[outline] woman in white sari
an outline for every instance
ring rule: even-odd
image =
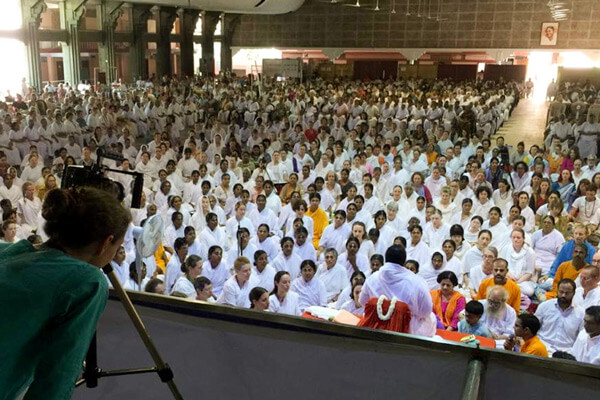
[[[559,231],[555,229],[555,218],[549,214],[541,218],[541,229],[533,233],[532,238],[532,246],[536,255],[536,273],[540,275],[547,275],[558,253],[565,242],[565,238]]]
[[[311,306],[326,306],[327,302],[327,292],[322,282],[315,277],[317,270],[316,264],[311,260],[305,260],[300,264],[301,276],[292,282],[291,290],[299,295],[299,301],[298,305],[301,313]]]
[[[417,261],[419,265],[423,266],[429,263],[431,256],[431,251],[429,247],[421,239],[423,234],[423,230],[420,225],[413,225],[409,230],[410,235],[411,239],[406,248],[406,258],[411,259]]]
[[[296,293],[289,290],[291,285],[291,275],[286,271],[279,271],[275,274],[274,281],[274,288],[269,298],[269,311],[277,313],[300,316],[301,314],[299,307],[299,295]]]
[[[535,284],[532,279],[534,271],[536,259],[536,255],[532,249],[525,245],[525,232],[521,229],[515,229],[511,234],[511,245],[506,246],[500,253],[500,257],[505,259],[508,263],[509,272],[506,278],[512,279],[518,284],[521,289],[521,293],[529,297],[534,294]]]

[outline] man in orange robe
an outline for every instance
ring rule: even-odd
[[[495,286],[503,286],[507,291],[509,295],[507,302],[516,311],[517,315],[520,313],[521,295],[521,291],[517,283],[507,278],[508,269],[508,265],[507,261],[501,258],[497,258],[493,263],[493,277],[483,280],[480,285],[477,294],[476,300],[481,300],[486,299],[488,288]]]

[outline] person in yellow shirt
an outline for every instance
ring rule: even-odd
[[[517,314],[517,316],[520,312],[521,296],[520,288],[516,282],[507,278],[508,270],[508,265],[507,261],[501,258],[498,258],[494,260],[492,269],[493,277],[486,279],[482,281],[477,292],[476,300],[482,300],[486,298],[489,287],[498,286],[502,286],[507,290],[508,294],[507,304],[513,307]]]
[[[521,353],[543,357],[548,357],[548,353],[546,347],[538,337],[537,334],[541,326],[539,319],[535,315],[527,314],[522,314],[517,319],[515,323],[515,335],[506,340],[504,344],[505,350],[512,351],[518,351]]]
[[[310,217],[313,221],[313,237],[312,239],[313,245],[317,250],[319,247],[319,242],[323,232],[329,223],[328,217],[324,210],[320,206],[321,198],[320,194],[315,192],[316,193],[311,194],[309,200],[310,204],[305,214]]]

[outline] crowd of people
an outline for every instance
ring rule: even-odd
[[[432,337],[439,328],[490,337],[507,350],[600,364],[600,254],[596,253],[600,220],[600,176],[595,147],[598,105],[566,106],[559,93],[550,107],[550,120],[544,146],[509,148],[495,132],[509,119],[525,88],[522,83],[481,81],[461,82],[414,80],[394,82],[311,81],[305,84],[225,77],[217,79],[179,79],[174,77],[79,91],[64,85],[46,87],[41,94],[29,90],[0,104],[0,205],[2,209],[1,240],[10,244],[24,238],[38,245],[47,239],[40,205],[49,192],[61,185],[66,165],[93,166],[98,160],[98,148],[111,156],[100,160],[108,168],[144,174],[142,207],[130,209],[132,219],[123,244],[111,262],[124,288],[299,316],[312,306],[329,307],[362,315],[367,300],[384,295],[407,304],[411,314],[411,332]],[[135,241],[143,225],[152,218],[163,218],[165,230],[154,256],[145,257],[140,275],[135,265]],[[125,205],[131,205],[132,176],[115,172],[105,172],[124,189]],[[592,85],[579,86],[583,103],[597,95]]]

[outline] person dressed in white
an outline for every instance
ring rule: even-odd
[[[165,274],[165,280],[164,280],[166,292],[170,295],[173,291],[173,287],[175,283],[183,273],[182,265],[183,265],[188,253],[188,246],[184,238],[180,237],[175,240],[173,245],[175,253],[171,258],[167,264]]]
[[[565,242],[565,238],[559,231],[555,229],[555,218],[549,214],[541,218],[541,229],[534,232],[532,236],[532,246],[536,255],[536,268],[542,276],[547,276],[551,267],[559,252]]]
[[[21,226],[22,231],[29,233],[37,228],[38,219],[42,208],[41,200],[35,194],[35,187],[33,183],[29,182],[25,182],[23,185],[23,198],[17,202],[17,211]]]
[[[465,254],[463,258],[463,273],[468,274],[471,268],[475,266],[481,265],[483,262],[483,250],[488,247],[492,237],[491,233],[487,230],[483,230],[479,232],[476,245],[471,247]]]
[[[409,231],[411,239],[406,248],[407,258],[413,260],[417,261],[421,265],[426,265],[430,261],[431,257],[431,249],[421,239],[423,234],[423,231],[420,225],[414,225]]]
[[[492,233],[492,239],[488,245],[501,248],[503,238],[508,232],[508,227],[503,223],[501,219],[502,215],[501,211],[499,207],[492,207],[488,213],[489,219],[484,222],[480,228],[488,230]]]
[[[42,172],[43,164],[39,163],[39,159],[38,155],[34,154],[30,154],[28,160],[28,164],[24,167],[22,172],[20,178],[23,181],[35,183],[37,181],[42,177]]]
[[[278,271],[274,278],[274,283],[275,287],[269,298],[269,311],[277,313],[292,315],[297,316],[301,315],[299,307],[299,295],[291,290],[290,292],[291,282],[290,274],[286,271]]]
[[[535,313],[541,324],[541,327],[537,334],[541,341],[545,344],[549,354],[551,354],[555,351],[562,351],[569,352],[573,345],[580,331],[583,327],[584,310],[578,307],[575,307],[572,303],[576,288],[575,282],[570,279],[563,279],[558,283],[557,294],[556,298],[540,303]]]
[[[209,248],[207,261],[204,262],[201,274],[212,282],[212,289],[215,296],[219,296],[223,289],[224,284],[231,276],[230,268],[223,262],[223,251],[221,247],[217,245],[214,245]]]
[[[253,224],[249,218],[245,216],[246,212],[246,206],[242,201],[235,203],[235,215],[230,218],[227,222],[225,228],[228,235],[233,241],[233,238],[237,238],[237,234],[240,228],[246,228],[250,232],[256,232],[256,229]]]
[[[257,234],[250,239],[250,244],[254,246],[257,250],[261,250],[266,252],[268,258],[268,262],[272,262],[277,256],[280,251],[279,240],[277,236],[271,236],[268,224],[260,224],[257,230]]]
[[[181,267],[184,274],[178,278],[173,287],[172,293],[179,292],[177,293],[185,294],[187,298],[194,299],[198,296],[194,284],[195,278],[201,275],[203,267],[202,259],[196,255],[189,255]]]
[[[442,219],[443,218],[441,210],[436,209],[432,215],[430,222],[426,224],[423,234],[423,241],[431,248],[440,248],[443,241],[450,238],[449,229],[450,231],[450,226],[444,223]]]
[[[151,276],[147,276],[146,263],[142,262],[141,270],[141,274],[142,280],[138,279],[138,276],[135,262],[132,262],[129,267],[129,278],[123,286],[123,289],[127,290],[136,291],[144,291],[146,285],[150,280]]]
[[[315,262],[311,260],[304,260],[301,264],[300,268],[301,272],[301,276],[295,279],[292,283],[291,290],[299,295],[299,306],[300,312],[304,312],[309,306],[326,306],[327,302],[327,292],[325,287],[321,281],[315,277],[317,270]]]
[[[529,297],[533,296],[535,288],[535,284],[532,279],[535,267],[535,263],[536,257],[534,251],[529,247],[525,245],[525,234],[523,230],[518,229],[511,232],[511,238],[512,244],[501,250],[500,257],[508,261],[509,273],[508,278],[513,280],[518,284],[521,289],[521,293]]]
[[[447,265],[446,258],[444,253],[440,251],[435,251],[432,255],[430,261],[424,265],[419,268],[418,275],[423,278],[426,282],[429,290],[433,290],[441,288],[437,282],[437,278],[439,274],[443,272],[448,270]]]
[[[261,287],[265,289],[270,292],[274,289],[274,278],[277,271],[273,267],[268,264],[268,256],[266,252],[262,250],[257,250],[254,254],[254,265],[252,269],[252,275],[256,278],[257,282],[257,286]]]
[[[122,245],[118,250],[113,259],[110,263],[112,267],[119,282],[123,285],[127,282],[129,274],[129,266],[126,262],[126,253],[125,249]],[[112,284],[109,285],[112,287]]]
[[[367,277],[370,273],[370,267],[369,258],[363,254],[359,253],[360,243],[358,239],[352,236],[346,240],[346,251],[339,256],[338,263],[344,267],[346,271],[348,280],[354,272],[359,271],[363,272]]]
[[[338,254],[335,248],[328,248],[325,252],[324,259],[325,257],[325,261],[319,268],[316,277],[322,282],[326,289],[327,293],[327,303],[336,302],[343,289],[348,285],[347,275],[344,267],[338,263]]]
[[[333,224],[329,224],[324,230],[319,240],[319,250],[321,254],[328,248],[334,248],[339,254],[343,252],[345,248],[345,240],[349,237],[351,229],[349,225],[345,223],[346,219],[346,212],[342,210],[335,211]]]
[[[408,305],[411,312],[410,332],[424,335],[433,336],[435,332],[435,316],[432,320],[433,303],[426,282],[421,278],[403,266],[406,260],[406,251],[402,246],[394,245],[387,250],[385,255],[386,263],[376,272],[367,278],[363,286],[359,300],[359,304],[366,304],[369,299],[383,295],[390,299],[394,298]]]
[[[472,267],[469,271],[468,276],[469,276],[468,283],[469,291],[473,299],[475,299],[480,285],[483,280],[493,277],[493,262],[498,256],[498,252],[496,248],[491,245],[483,250],[483,262],[481,265]]]
[[[294,240],[289,237],[285,237],[280,240],[281,250],[282,250],[278,255],[272,262],[271,265],[278,271],[286,271],[290,274],[293,279],[295,279],[300,276],[300,266],[302,259],[298,255],[293,252],[294,246]]]
[[[226,253],[225,258],[230,266],[236,258],[240,257],[245,257],[249,259],[254,259],[254,254],[258,250],[254,245],[250,243],[250,232],[245,228],[241,228],[236,232],[236,237],[232,239],[234,243],[233,244],[230,250]]]
[[[585,310],[589,307],[594,306],[600,306],[600,287],[598,286],[600,283],[600,268],[598,267],[600,264],[600,253],[595,253],[592,260],[593,264],[584,267],[578,276],[581,286],[577,288],[573,300],[573,304]]]
[[[213,246],[217,246],[227,251],[230,247],[227,235],[222,227],[219,226],[217,214],[210,212],[206,217],[206,227],[201,232],[198,238],[202,249],[205,251]],[[213,290],[216,284],[213,281]],[[205,253],[200,255],[205,258]]]
[[[600,306],[591,306],[585,310],[584,323],[584,329],[579,334],[570,353],[575,357],[577,361],[591,364],[600,365]]]
[[[217,300],[216,303],[245,308],[250,308],[250,301],[249,294],[251,289],[257,286],[257,282],[256,278],[252,276],[252,270],[250,260],[245,257],[239,257],[233,262],[234,275],[227,280],[223,286],[223,289]]]
[[[254,208],[248,213],[248,217],[254,226],[257,227],[262,224],[267,224],[270,232],[277,234],[279,233],[278,226],[278,218],[274,211],[267,207],[266,208],[267,202],[265,194],[259,194],[256,199],[256,208]]]
[[[351,298],[342,304],[339,310],[344,310],[359,316],[362,316],[364,313],[364,306],[359,302],[360,294],[361,293],[363,284],[359,283],[351,287],[351,294],[352,292]]]
[[[298,255],[302,260],[311,260],[316,262],[317,258],[315,249],[313,244],[307,240],[308,234],[308,230],[303,226],[298,227],[294,234],[296,241],[294,247],[294,253]]]
[[[514,327],[517,315],[515,310],[511,306],[507,305],[508,293],[504,287],[500,286],[493,286],[488,289],[487,299],[478,301],[484,306],[484,312],[480,320],[489,330],[493,338],[498,341],[504,341],[514,334]]]

